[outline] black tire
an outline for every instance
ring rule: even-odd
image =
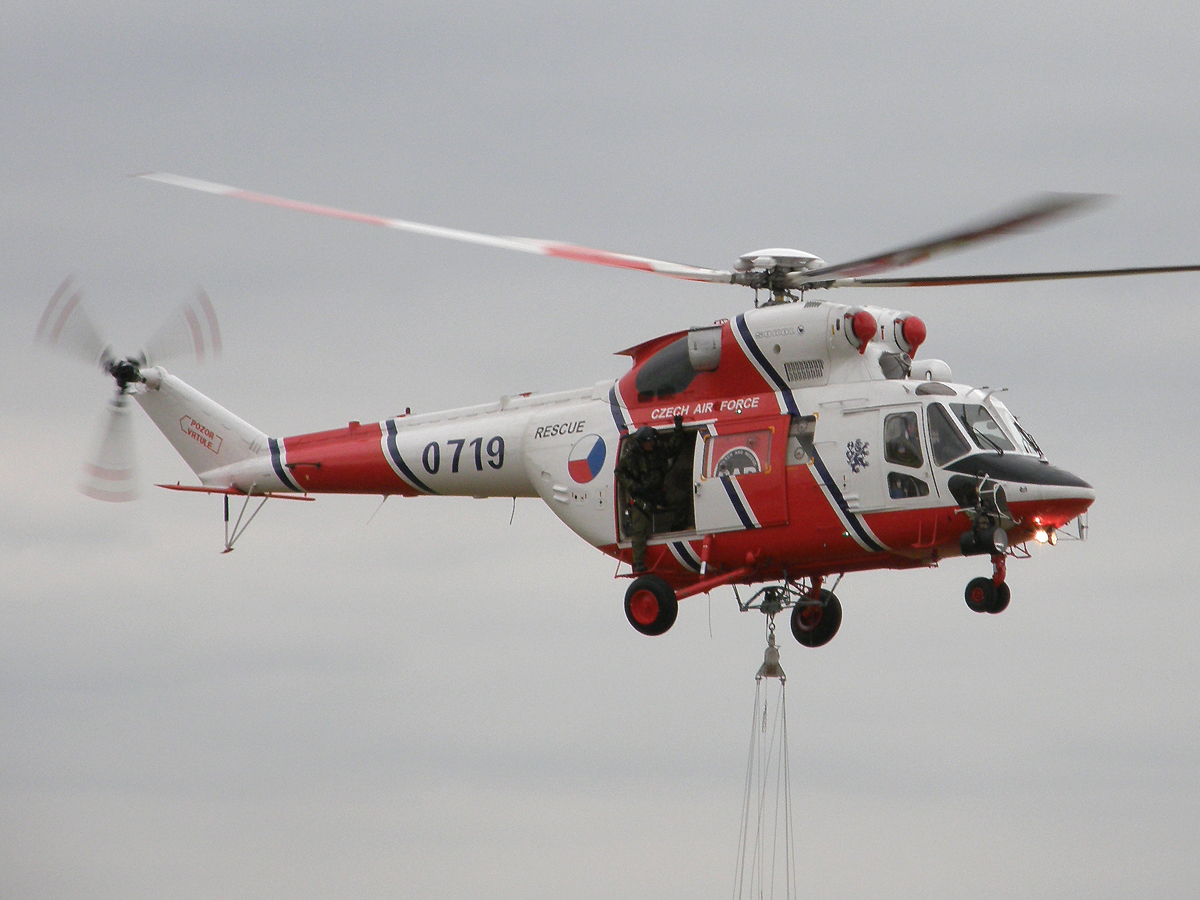
[[[986,612],[992,614],[998,614],[1004,611],[1008,607],[1011,596],[1011,592],[1009,587],[1005,582],[995,586],[996,595],[994,601],[987,607]]]
[[[677,618],[678,602],[674,591],[666,581],[656,575],[643,575],[632,582],[627,590],[624,603],[626,616],[633,628],[642,634],[650,636],[661,635],[671,628]]]
[[[832,592],[822,589],[819,594],[817,603],[801,601],[793,610],[791,617],[791,630],[796,641],[804,646],[813,648],[825,645],[836,635],[842,620],[842,608],[839,600]]]
[[[965,599],[968,607],[973,611],[979,613],[988,612],[997,600],[997,589],[991,578],[979,577],[969,582],[965,590]]]

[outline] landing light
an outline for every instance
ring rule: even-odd
[[[1035,541],[1040,544],[1049,544],[1052,546],[1057,543],[1057,531],[1053,527],[1049,528],[1039,528],[1035,531],[1034,536]]]

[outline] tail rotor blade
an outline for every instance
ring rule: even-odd
[[[79,488],[82,493],[96,499],[112,502],[132,501],[138,497],[131,413],[131,401],[128,395],[119,391],[108,403],[108,411],[104,420],[93,452],[84,466]]]
[[[198,363],[221,354],[221,335],[215,311],[207,295],[201,289],[193,299],[181,305],[154,334],[146,344],[146,358],[151,364],[182,357],[194,357]]]
[[[76,288],[69,275],[54,293],[42,315],[35,336],[35,341],[93,366],[103,365],[106,355],[106,344],[96,326],[82,305],[82,291]]]

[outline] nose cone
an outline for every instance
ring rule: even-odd
[[[1087,510],[1095,500],[1096,494],[1094,488],[1078,476],[1033,457],[1016,454],[989,454],[972,455],[946,466],[947,470],[974,477],[986,477],[1003,484],[1009,506],[1015,518],[1041,526],[1061,527]]]

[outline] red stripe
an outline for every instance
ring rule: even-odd
[[[130,501],[137,499],[137,494],[136,490],[132,490],[116,492],[103,491],[86,485],[80,485],[79,489],[81,493],[98,500],[123,502]]]
[[[214,355],[219,355],[222,351],[219,327],[214,309],[208,297],[205,293],[201,292],[198,296],[197,301],[204,312],[209,325],[212,347],[212,351]]]
[[[195,346],[196,356],[198,362],[204,362],[204,344],[200,324],[193,310],[190,306],[183,309],[183,314],[192,332],[192,335]]]
[[[71,286],[71,279],[69,276],[56,290],[45,310],[40,320],[34,338],[40,340],[55,308],[61,300],[62,297]]]
[[[388,227],[390,223],[389,219],[314,204],[245,191],[238,190],[230,193],[229,196],[282,208],[306,212],[369,224]]]
[[[64,306],[63,310],[49,338],[49,344],[56,344],[67,321],[81,300],[81,292],[76,291],[67,302]]]
[[[603,251],[563,244],[545,244],[546,255],[590,263],[649,272],[655,271],[652,265],[646,261],[634,259]]]

